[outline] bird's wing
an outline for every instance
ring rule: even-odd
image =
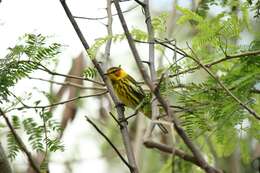
[[[136,85],[131,87],[134,91],[136,94],[140,95],[140,98],[144,98],[145,96],[144,90],[140,87],[142,86],[139,86],[137,82],[136,82],[134,78],[129,75],[128,76],[129,80],[131,81],[131,85]]]

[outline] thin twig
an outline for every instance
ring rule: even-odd
[[[39,80],[47,82],[54,84],[60,85],[71,86],[76,87],[80,89],[93,90],[99,90],[103,91],[107,89],[106,88],[98,87],[86,87],[82,85],[75,83],[67,81],[62,82],[58,82],[53,80],[43,79],[44,78],[30,77],[31,76],[27,77],[30,79]]]
[[[112,36],[113,35],[112,28],[112,24],[113,20],[112,15],[112,11],[111,6],[112,0],[107,0],[107,8],[106,8],[108,20],[107,21],[107,26],[106,24],[107,32],[108,36]],[[110,53],[112,42],[112,38],[109,38],[106,43],[105,49],[104,58],[106,61],[107,63],[110,57]]]
[[[104,86],[104,83],[99,82],[86,77],[82,77],[71,75],[65,74],[67,75],[56,72],[54,72],[50,70],[44,66],[40,64],[38,64],[42,67],[44,68],[39,70],[41,70],[45,71],[52,75],[64,76],[63,77],[78,79],[83,80],[84,80],[94,83],[98,85]]]
[[[118,124],[121,129],[122,127],[121,128],[122,125],[121,124],[116,118],[113,114],[114,113],[110,112],[109,113],[117,124]]]
[[[31,106],[24,103],[17,97],[15,96],[18,101],[19,99],[19,101],[23,106],[15,108],[13,108],[7,111],[9,112],[13,110],[31,109],[37,109],[41,108],[42,109],[46,108],[53,107],[64,104],[69,102],[73,102],[73,101],[85,98],[99,96],[103,95],[109,92],[107,91],[105,91],[100,93],[88,95],[75,97],[68,100],[63,101],[55,103],[49,104],[50,105],[36,106]]]
[[[87,116],[85,116],[86,120],[93,126],[100,135],[104,137],[104,138],[115,151],[120,158],[125,164],[125,166],[126,164],[131,171],[132,169],[131,165],[128,165],[130,164],[126,161],[117,148],[107,136],[99,129],[95,123],[90,120]]]
[[[146,5],[146,3],[142,2],[139,0],[134,0],[134,1],[144,8]]]
[[[226,55],[226,57],[209,64],[205,64],[205,65],[200,62],[196,54],[191,47],[187,44],[187,45],[195,57],[192,56],[188,54],[181,49],[176,46],[173,48],[163,43],[159,43],[170,49],[177,52],[178,53],[183,56],[191,58],[194,61],[199,65],[198,68],[200,67],[204,69],[213,79],[217,81],[222,88],[241,106],[245,109],[257,119],[260,120],[260,115],[256,114],[258,113],[256,112],[245,104],[239,99],[224,85],[222,81],[221,81],[213,74],[209,68],[211,66],[221,62],[225,61],[229,59],[238,58],[242,57],[247,56],[257,55],[260,54],[260,50],[248,52],[246,52],[239,54],[230,55]],[[196,66],[195,68],[197,68]]]
[[[41,172],[36,162],[33,158],[33,157],[22,140],[13,127],[11,123],[5,113],[5,111],[4,113],[0,107],[0,116],[4,116],[2,117],[4,118],[6,123],[12,134],[15,139],[15,140],[22,151],[25,153],[30,164],[35,171],[37,173],[41,173]]]
[[[205,65],[200,62],[196,54],[188,44],[187,45],[193,54],[195,56],[193,57],[190,55],[186,54],[186,56],[190,58],[198,64],[213,78],[227,93],[229,95],[242,107],[245,109],[257,119],[260,120],[260,115],[259,115],[252,109],[245,104],[239,99],[226,87],[222,81],[220,81],[220,79],[215,76],[212,71],[208,69]]]
[[[108,18],[109,18],[109,16],[99,17],[88,17],[76,16],[72,16],[76,19],[80,19],[95,20],[102,20]],[[132,7],[131,7],[128,9],[123,11],[123,13],[126,13],[131,11],[138,7],[140,5],[136,5]],[[111,14],[111,16],[116,16],[119,14],[115,13],[117,14]]]
[[[238,58],[247,57],[252,57],[256,55],[260,55],[260,50],[255,50],[257,51],[251,51],[240,53],[235,54],[227,55],[225,57],[218,60],[214,61],[210,63],[204,64],[205,67],[210,68],[212,66],[220,63],[226,61]],[[170,43],[170,41],[160,41],[156,39],[155,42],[156,43],[161,45],[167,48],[168,48],[173,51],[177,51],[177,53],[183,56],[186,56],[186,54],[182,52],[182,50],[178,48],[175,48],[171,47],[165,43]],[[198,66],[192,67],[188,69],[181,71],[175,74],[169,75],[169,77],[173,77],[190,72],[191,72],[200,68],[202,67],[199,64]]]
[[[99,82],[86,77],[75,76],[73,75],[68,75],[55,72],[49,69],[40,63],[38,62],[27,60],[24,60],[16,62],[19,63],[32,63],[30,64],[40,66],[36,68],[43,71],[44,71],[52,75],[54,75],[63,76],[63,77],[76,79],[88,81],[94,83],[98,85],[104,86],[104,83]],[[43,68],[40,68],[41,67]]]

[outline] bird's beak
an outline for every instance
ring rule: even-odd
[[[109,73],[104,73],[105,76],[109,75],[107,74]]]

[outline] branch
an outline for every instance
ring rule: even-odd
[[[86,17],[78,16],[74,16],[72,17],[76,19],[80,19],[95,20],[102,20],[108,18],[109,18],[109,14],[108,16],[100,17],[93,17],[95,18],[91,17]],[[129,12],[138,7],[138,5],[134,5],[136,6],[131,7],[128,9],[122,12],[125,13]],[[111,14],[111,18],[112,16],[116,16],[119,14],[115,13],[117,14]]]
[[[86,87],[82,85],[75,83],[67,81],[63,82],[58,82],[53,80],[43,79],[44,78],[30,77],[30,76],[27,78],[31,79],[43,81],[59,85],[70,86],[76,87],[80,89],[93,90],[99,90],[103,91],[107,89],[100,87]]]
[[[103,71],[100,65],[96,59],[95,58],[91,58],[92,62],[100,75],[103,81],[104,81],[110,95],[113,101],[116,106],[117,111],[118,115],[120,121],[125,119],[124,112],[124,108],[122,104],[120,104],[119,100],[116,96],[114,92],[111,84],[107,77],[105,76]],[[126,150],[127,158],[128,156],[128,161],[131,166],[132,170],[129,170],[133,173],[137,173],[139,172],[136,165],[132,147],[126,121],[122,121],[121,124],[122,125],[120,129],[123,140],[124,145]],[[71,13],[65,1],[66,0],[60,0],[61,3],[66,13],[66,14],[74,28],[76,32],[86,51],[88,52],[89,46],[82,33],[76,22]]]
[[[209,68],[212,66],[222,62],[225,61],[237,58],[246,57],[254,55],[258,55],[260,54],[260,50],[256,50],[258,51],[252,51],[240,53],[239,54],[227,55],[223,58],[207,64],[204,65]],[[177,53],[183,56],[186,56],[186,54],[182,52],[183,51],[179,48],[173,48],[166,44],[171,44],[171,41],[169,40],[164,41],[160,41],[157,39],[155,39],[155,44],[159,44],[167,48],[168,48],[173,51],[177,51]],[[199,66],[192,67],[188,69],[182,71],[178,73],[171,75],[169,75],[169,77],[173,77],[189,72],[193,71],[202,67],[198,65]],[[136,42],[145,43],[150,43],[148,42],[147,42],[135,40]]]
[[[205,160],[200,152],[195,146],[187,135],[181,127],[177,119],[173,114],[166,100],[162,97],[160,93],[153,84],[145,70],[144,66],[137,50],[135,46],[134,41],[130,33],[120,7],[119,2],[118,0],[114,0],[114,3],[122,26],[126,36],[127,40],[138,67],[140,72],[141,72],[143,78],[150,89],[157,98],[158,100],[162,105],[167,115],[173,119],[174,126],[177,132],[194,155],[198,162],[202,165],[202,170],[203,168],[206,172],[211,173],[219,172],[219,171],[209,165]]]
[[[70,78],[84,80],[94,83],[98,85],[104,86],[104,84],[100,82],[96,81],[86,77],[82,77],[71,75],[67,75],[55,72],[54,72],[50,70],[46,67],[41,64],[37,64],[39,65],[44,68],[39,70],[41,70],[45,71],[52,75],[56,75],[65,77]]]
[[[26,146],[20,137],[16,132],[11,123],[6,115],[2,110],[0,107],[0,116],[4,116],[2,117],[4,118],[7,125],[15,139],[17,143],[21,150],[25,153],[30,164],[35,171],[37,173],[41,173],[41,172],[38,166],[34,160],[31,154],[27,148],[26,147]]]
[[[200,62],[197,56],[188,44],[189,49],[191,50],[195,57],[193,57],[181,49],[176,46],[173,48],[163,43],[161,43],[156,40],[158,43],[178,53],[183,56],[191,58],[192,60],[196,62],[199,66],[190,69],[196,69],[202,67],[213,79],[217,81],[222,88],[241,106],[245,109],[257,119],[260,120],[260,115],[256,114],[258,113],[256,112],[245,104],[239,99],[222,83],[209,69],[211,66],[221,62],[225,61],[229,59],[238,58],[242,57],[247,56],[257,55],[260,54],[260,50],[254,51],[246,52],[239,54],[230,55],[226,55],[226,57],[216,61],[209,64],[205,64],[205,65]],[[186,71],[187,73],[187,70]]]
[[[193,51],[189,45],[188,46],[189,48],[192,52],[194,56],[193,58],[192,56],[185,53],[187,57],[191,58],[194,61],[198,64],[213,78],[227,93],[229,95],[241,106],[245,109],[257,119],[260,120],[260,115],[257,114],[254,110],[250,108],[239,99],[225,86],[223,82],[218,79],[205,65],[200,62],[197,56],[194,51]]]
[[[210,68],[212,66],[228,60],[239,58],[245,57],[249,57],[256,55],[260,55],[260,50],[255,50],[257,51],[251,51],[235,54],[231,55],[227,55],[223,58],[220,59],[204,65],[205,67]],[[186,56],[186,52],[185,54],[181,49],[177,48],[176,49],[171,47],[167,45],[165,41],[160,41],[156,39],[155,42],[156,43],[168,48],[173,51],[178,51],[176,52],[183,56]],[[173,77],[178,76],[182,74],[184,74],[195,70],[201,68],[201,67],[199,64],[198,66],[192,67],[188,69],[184,70],[172,75],[169,75],[169,77]],[[170,43],[170,41],[167,42]]]
[[[106,8],[108,19],[106,27],[107,28],[107,32],[108,36],[112,36],[113,35],[112,28],[112,24],[113,20],[112,15],[112,11],[111,6],[112,0],[107,0],[107,8]],[[105,49],[104,58],[106,61],[107,63],[110,57],[110,53],[112,42],[112,38],[109,38],[106,43]]]
[[[63,77],[76,79],[85,80],[99,85],[104,86],[104,84],[100,82],[90,79],[86,77],[82,77],[71,75],[67,75],[55,72],[52,71],[40,63],[38,62],[27,60],[21,60],[23,61],[18,61],[18,63],[25,63],[23,62],[34,64],[32,65],[37,65],[43,68],[39,68],[38,66],[38,69],[46,72],[52,75],[54,75],[63,76]]]
[[[167,145],[152,141],[145,141],[144,144],[147,148],[155,148],[163,152],[167,153],[174,154],[182,159],[190,162],[197,165],[197,166],[201,167],[201,166],[197,160],[194,156],[190,155],[179,149],[172,147],[171,147]],[[173,152],[174,150],[174,153]]]
[[[97,127],[95,123],[90,120],[87,116],[85,116],[86,120],[93,126],[100,135],[104,137],[104,138],[115,151],[120,158],[124,163],[130,170],[132,169],[131,165],[128,165],[130,164],[126,161],[117,148],[107,136]]]
[[[227,56],[221,59],[208,64],[205,64],[206,67],[210,67],[214,65],[222,62],[225,61],[232,59],[238,58],[251,56],[258,55],[260,54],[260,50],[258,50],[254,51],[244,52],[242,53],[230,55],[225,55]]]
[[[150,71],[151,80],[152,80],[154,85],[155,85],[157,76],[156,77],[155,62],[154,58],[155,60],[154,43],[153,45],[154,39],[154,30],[151,22],[151,18],[150,9],[149,0],[144,0],[143,4],[141,4],[144,10],[145,20],[148,34],[149,48],[149,63],[148,63]],[[156,106],[158,101],[156,100],[151,103],[151,119],[154,120],[156,120],[159,114],[159,110],[157,106]],[[152,120],[147,130],[146,129],[145,138],[149,137],[151,135],[152,131],[154,128],[155,125]],[[155,98],[155,96],[153,94],[152,100],[156,99]]]
[[[16,97],[17,100],[23,105],[22,107],[14,108],[13,108],[7,111],[9,112],[13,110],[31,109],[36,109],[40,108],[43,109],[51,107],[53,107],[64,104],[70,102],[72,102],[76,100],[90,97],[100,96],[105,94],[109,92],[107,90],[105,91],[100,93],[89,95],[75,97],[68,100],[63,101],[55,103],[49,104],[50,105],[36,106],[31,106],[24,103],[17,97],[14,95],[12,96]]]
[[[146,4],[147,3],[142,2],[139,0],[134,0],[134,1],[144,8],[145,8]],[[122,13],[123,13],[123,12],[122,11]]]

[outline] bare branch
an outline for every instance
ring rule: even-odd
[[[107,136],[97,127],[97,125],[86,116],[85,115],[86,120],[91,124],[102,137],[104,137],[104,138],[115,151],[119,157],[130,170],[132,170],[131,164],[130,166],[129,163],[126,161],[117,148]]]
[[[76,19],[80,19],[95,20],[102,20],[108,18],[109,18],[109,14],[108,16],[100,17],[88,17],[76,16],[72,16]],[[131,11],[138,7],[138,5],[134,5],[136,6],[131,7],[128,9],[123,11],[123,13],[126,13]],[[119,14],[115,13],[117,14],[111,14],[111,16],[116,16]]]
[[[142,6],[144,10],[145,20],[148,34],[149,48],[149,63],[148,63],[150,71],[151,80],[152,80],[154,85],[155,85],[157,76],[156,77],[155,62],[155,58],[154,43],[153,45],[154,39],[154,31],[153,27],[151,23],[151,18],[150,9],[149,0],[145,0],[142,5]],[[157,106],[156,107],[158,101],[156,100],[151,103],[151,114],[152,120],[156,120],[159,114],[159,110]],[[145,138],[149,137],[151,134],[155,124],[151,121],[145,134]],[[156,98],[153,94],[152,100],[154,100]]]
[[[179,149],[172,147],[171,147],[167,145],[152,141],[145,141],[144,144],[147,148],[155,148],[166,153],[174,154],[182,159],[190,162],[197,165],[197,166],[201,167],[201,166],[197,160],[194,156],[190,155]],[[173,152],[174,150],[174,153]]]
[[[112,28],[112,24],[113,20],[112,16],[112,12],[111,8],[112,0],[107,0],[107,11],[106,9],[107,13],[108,19],[106,27],[107,28],[107,32],[108,36],[112,36],[113,35]],[[110,53],[112,42],[112,38],[109,38],[106,43],[105,51],[104,56],[107,63],[110,57]]]
[[[99,82],[86,77],[82,77],[71,75],[67,75],[55,72],[54,72],[50,70],[46,67],[41,64],[37,64],[39,65],[44,68],[40,70],[42,70],[47,72],[52,75],[56,75],[61,76],[68,78],[79,79],[88,81],[94,83],[98,85],[104,86],[104,83]]]
[[[78,79],[88,81],[94,83],[98,85],[104,86],[104,83],[99,82],[86,77],[83,77],[71,75],[67,75],[55,72],[49,69],[40,63],[38,62],[27,60],[23,60],[21,61],[16,62],[19,63],[30,63],[34,65],[38,65],[39,67],[37,69],[44,71],[52,75],[56,75],[61,76],[68,78]]]
[[[93,90],[99,90],[103,91],[107,89],[100,87],[86,87],[82,85],[75,83],[67,81],[63,82],[58,82],[53,80],[43,79],[44,78],[30,77],[31,76],[27,77],[30,79],[39,80],[55,84],[60,85],[71,86],[76,87],[80,89]]]
[[[41,109],[53,107],[64,104],[69,102],[73,102],[73,101],[85,98],[99,96],[103,95],[109,92],[107,91],[105,91],[100,93],[90,95],[80,96],[72,98],[71,99],[59,102],[50,104],[49,105],[37,106],[31,106],[24,103],[17,97],[14,95],[12,96],[16,97],[17,101],[18,99],[19,101],[23,106],[17,108],[13,108],[7,111],[9,112],[13,110],[31,109],[36,109],[41,108]]]

